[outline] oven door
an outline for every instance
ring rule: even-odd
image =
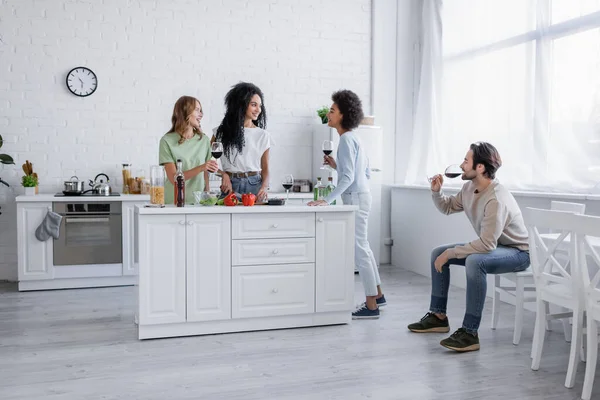
[[[55,203],[54,211],[63,216],[59,233],[59,238],[54,241],[54,265],[78,265],[101,264],[113,264],[122,263],[122,242],[121,203],[78,203],[74,204],[62,203]]]

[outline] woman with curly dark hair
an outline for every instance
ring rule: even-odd
[[[339,90],[332,95],[333,103],[328,114],[328,126],[335,128],[340,136],[337,154],[337,161],[332,157],[327,155],[323,158],[326,164],[337,170],[338,174],[338,186],[323,200],[308,202],[310,206],[330,205],[340,194],[344,204],[358,205],[359,209],[356,214],[355,227],[355,262],[365,290],[366,301],[357,308],[352,314],[353,319],[379,319],[379,307],[386,306],[386,301],[381,289],[381,282],[375,258],[369,244],[367,236],[368,228],[368,218],[371,207],[372,198],[368,181],[370,177],[368,159],[359,139],[351,130],[358,127],[364,116],[360,99],[355,93],[349,90]]]
[[[241,82],[231,88],[225,98],[226,113],[221,123],[216,129],[212,141],[220,141],[223,145],[224,153],[220,160],[222,168],[222,182],[221,189],[223,193],[235,192],[240,194],[251,193],[256,194],[259,201],[266,201],[267,194],[269,171],[268,167],[270,143],[270,135],[266,130],[266,112],[263,93],[257,86],[251,83]]]

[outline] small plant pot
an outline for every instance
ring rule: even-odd
[[[25,187],[25,195],[30,196],[32,196],[36,194],[36,187]]]

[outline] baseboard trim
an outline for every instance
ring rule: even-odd
[[[25,281],[18,281],[18,287],[19,291],[49,290],[83,288],[111,287],[118,286],[129,286],[137,284],[137,276],[121,276],[119,277],[107,277],[85,278],[77,278],[67,279],[67,278],[47,280]]]

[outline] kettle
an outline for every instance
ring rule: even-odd
[[[109,184],[109,177],[103,173],[99,173],[94,179],[89,181],[89,184],[92,188],[92,193],[97,195],[104,196],[108,196],[112,193],[112,189]],[[103,179],[98,180],[99,177],[106,177],[106,184]]]

